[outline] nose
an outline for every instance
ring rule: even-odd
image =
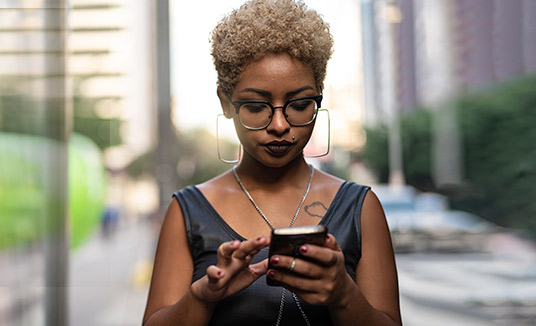
[[[290,129],[290,125],[287,120],[284,113],[283,108],[281,105],[280,107],[276,107],[275,106],[273,115],[272,120],[270,123],[267,127],[267,131],[272,132],[274,132],[278,134],[282,134],[289,130]]]

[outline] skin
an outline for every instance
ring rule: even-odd
[[[217,264],[208,268],[205,276],[192,284],[193,262],[189,249],[183,215],[177,201],[172,199],[165,216],[157,249],[153,274],[144,320],[151,316],[145,325],[208,325],[216,302],[245,288],[262,275],[278,280],[307,303],[327,306],[336,325],[400,325],[397,275],[389,232],[381,205],[372,191],[367,192],[362,209],[362,257],[356,269],[356,282],[345,272],[343,255],[333,235],[328,235],[325,248],[307,244],[301,248],[303,254],[315,262],[296,259],[294,275],[287,270],[268,270],[267,260],[250,265],[253,256],[269,244],[270,229],[240,189],[231,170],[198,186],[215,209],[232,228],[247,240],[223,243],[220,247]],[[289,125],[280,110],[276,110],[272,121],[266,129],[255,131],[248,130],[241,125],[227,95],[218,93],[225,116],[234,119],[237,134],[243,146],[244,154],[237,171],[243,183],[264,213],[275,227],[287,227],[307,186],[310,169],[303,156],[303,149],[309,140],[314,126],[294,127]],[[281,106],[290,98],[320,94],[310,67],[287,54],[268,54],[258,60],[251,62],[243,72],[230,98],[234,101],[243,100],[268,100],[275,106]],[[315,169],[310,192],[294,226],[318,224],[344,181]],[[285,153],[273,153],[266,144],[274,141],[286,141],[292,144]],[[274,255],[271,262],[277,266],[290,268],[293,257]]]

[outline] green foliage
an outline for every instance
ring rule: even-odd
[[[501,225],[526,229],[536,236],[536,186],[536,128],[536,91],[536,76],[531,76],[520,80],[499,86],[485,93],[468,95],[460,99],[458,106],[461,125],[463,131],[464,159],[465,172],[470,187],[459,192],[453,198],[453,205],[478,213]]]
[[[53,231],[52,221],[57,220],[56,211],[57,207],[63,207],[68,201],[70,221],[71,247],[77,247],[90,235],[98,224],[102,215],[106,190],[106,180],[99,149],[92,141],[85,137],[77,134],[72,135],[68,147],[69,164],[68,171],[69,198],[56,190],[56,182],[61,182],[61,176],[53,176],[58,169],[55,155],[61,152],[63,145],[55,141],[41,137],[10,133],[0,133],[0,249],[32,243],[47,236],[47,232]]]
[[[122,144],[122,138],[120,133],[122,121],[118,118],[103,118],[96,115],[95,107],[102,101],[117,101],[117,98],[88,98],[78,95],[73,97],[74,119],[73,131],[86,136],[95,142],[100,149],[105,149],[108,147],[117,146]]]
[[[374,128],[364,128],[367,136],[366,141],[366,146],[362,154],[362,158],[368,163],[370,169],[377,175],[379,182],[386,183],[389,176],[388,139],[388,130],[386,125],[382,124]]]
[[[430,115],[427,109],[419,109],[414,111],[411,115],[406,115],[401,118],[401,130],[404,172],[409,183],[417,184],[422,188],[431,188],[430,169],[431,156],[430,145]],[[386,124],[380,124],[376,128],[366,128],[367,140],[365,149],[361,156],[368,164],[375,173],[381,183],[386,183],[389,177],[388,128]]]
[[[182,178],[183,184],[197,184],[208,180],[225,171],[230,169],[231,165],[222,162],[218,159],[217,152],[217,139],[208,131],[201,129],[195,131],[188,135],[181,137],[182,148],[184,149],[182,158],[188,157],[188,159],[195,167],[194,173],[189,177],[186,173]],[[222,138],[220,140],[221,151],[226,154],[223,156],[228,159],[232,159],[234,155],[238,150],[240,146]]]
[[[65,126],[71,123],[65,113],[65,99],[39,98],[28,93],[28,86],[37,81],[27,77],[9,77],[3,76],[0,80],[0,249],[34,242],[46,235],[58,214],[54,212],[65,207],[67,196],[53,189],[44,181],[54,177],[60,167],[54,166],[54,156],[63,151],[62,145],[52,139],[64,139]],[[77,90],[84,80],[77,80],[73,100],[73,133],[69,141],[69,186],[71,241],[72,246],[79,246],[94,229],[100,220],[103,208],[105,191],[104,169],[100,161],[101,149],[121,144],[120,130],[121,120],[114,118],[104,118],[97,116],[95,108],[102,102],[111,103],[118,98],[84,98]]]
[[[62,132],[65,122],[65,117],[62,111],[65,104],[62,99],[48,99],[36,98],[19,92],[17,84],[24,82],[17,79],[11,84],[5,80],[0,80],[0,131],[6,132],[49,137],[58,132]],[[73,132],[85,135],[93,141],[102,149],[112,146],[116,146],[122,143],[120,132],[122,121],[117,118],[104,118],[97,116],[95,108],[102,101],[109,103],[119,100],[118,98],[89,98],[82,96],[75,92],[77,95],[73,96]]]
[[[429,111],[425,109],[419,109],[413,112],[411,116],[406,116],[402,117],[401,122],[402,145],[404,173],[406,178],[410,184],[418,185],[421,190],[431,190],[433,186],[430,169],[432,160],[431,159],[431,119]]]
[[[91,139],[79,134],[74,134],[70,137],[68,154],[69,156],[68,179],[69,193],[70,231],[71,247],[76,248],[83,244],[100,224],[104,211],[108,184],[100,149]]]
[[[475,213],[500,225],[524,229],[536,236],[536,168],[536,76],[530,76],[516,81],[499,85],[492,89],[473,94],[466,94],[455,101],[462,138],[465,184],[455,189],[448,189],[452,207]],[[407,182],[419,189],[440,192],[446,189],[435,189],[431,175],[431,123],[430,110],[417,110],[401,119],[401,127],[404,161],[404,170]],[[362,157],[374,168],[381,182],[386,182],[388,174],[387,137],[387,128],[383,125],[367,131],[367,145]]]
[[[176,169],[178,176],[179,183],[176,189],[192,184],[199,184],[229,169],[230,165],[222,162],[218,159],[217,152],[217,142],[215,137],[203,128],[186,133],[179,133],[177,136],[177,144],[175,149],[178,153],[175,162],[170,162]],[[127,168],[128,175],[133,178],[137,178],[143,175],[150,175],[154,173],[154,168],[155,154],[154,149],[143,154],[131,162]],[[238,145],[234,144],[224,139],[220,139],[221,150],[225,153],[224,157],[231,160],[233,152],[238,149]]]

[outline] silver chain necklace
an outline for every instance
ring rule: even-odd
[[[264,214],[255,202],[241,181],[236,171],[236,164],[233,168],[233,172],[236,179],[241,188],[246,195],[257,211],[273,231],[274,227],[275,228],[272,224]],[[292,227],[297,217],[306,198],[310,189],[314,173],[314,169],[311,165],[311,171],[310,176],[306,190],[296,211],[288,227]]]
[[[236,165],[232,167],[235,178],[243,191],[246,195],[249,200],[253,205],[257,211],[273,231],[274,227],[275,228],[272,224],[264,214],[255,202],[241,181],[236,171]],[[314,172],[313,166],[310,166],[311,172],[306,190],[296,211],[288,227],[292,227],[296,219],[307,196],[311,186]],[[283,288],[282,293],[276,325],[279,326],[282,318],[285,299],[286,288]],[[301,314],[305,321],[307,326],[311,326],[309,320],[306,315],[302,308],[296,295],[291,292],[293,298]]]

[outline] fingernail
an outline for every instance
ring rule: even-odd
[[[221,270],[217,272],[217,276],[221,276],[222,275],[222,271]]]
[[[305,253],[309,252],[308,251],[308,248],[305,246],[301,246],[300,248],[300,252]]]
[[[272,257],[271,259],[271,263],[275,265],[277,265],[279,263],[280,259],[277,257]]]
[[[258,242],[259,242],[263,240],[264,238],[265,237],[261,236],[256,239]]]
[[[268,277],[272,279],[275,277],[275,271],[271,270],[269,272],[268,270],[267,277]]]

